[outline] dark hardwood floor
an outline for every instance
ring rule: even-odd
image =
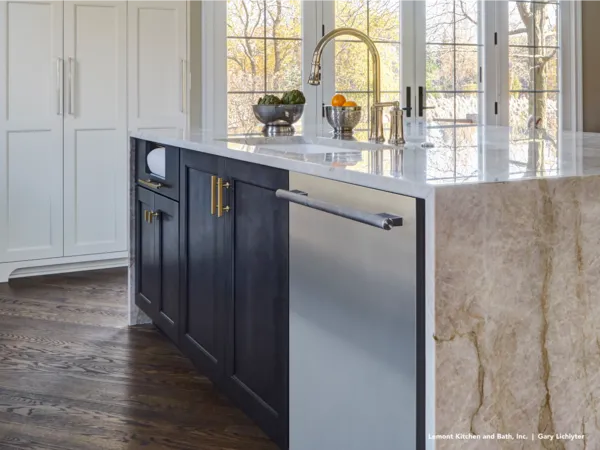
[[[127,327],[126,272],[123,268],[100,271],[19,279],[0,285],[0,449],[72,450],[120,449],[276,450],[276,446],[240,411],[214,389],[206,378],[198,374],[192,365],[167,339],[151,326]]]

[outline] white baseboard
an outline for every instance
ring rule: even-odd
[[[111,268],[128,266],[128,252],[121,252],[107,253],[72,257],[54,258],[6,263],[0,264],[0,282],[7,282],[9,279],[63,273],[67,273]]]

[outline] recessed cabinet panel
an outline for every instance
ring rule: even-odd
[[[128,5],[128,25],[129,57],[128,61],[129,81],[129,127],[131,131],[151,130],[155,135],[182,138],[186,127],[188,105],[187,26],[187,18],[186,1],[130,1]]]
[[[233,344],[231,375],[239,383],[259,397],[276,412],[282,407],[283,375],[284,366],[281,337],[287,328],[285,322],[287,287],[287,264],[284,258],[287,239],[285,230],[281,230],[281,224],[287,222],[287,204],[277,199],[274,191],[238,181],[234,187],[235,202],[233,250],[234,258]]]
[[[127,250],[127,156],[126,99],[126,2],[93,1],[65,2],[65,100],[64,145],[65,167],[64,193],[65,203],[65,256]]]
[[[153,222],[157,232],[156,239],[156,246],[158,254],[160,273],[160,292],[157,324],[173,341],[178,341],[179,309],[179,288],[180,284],[179,271],[179,210],[178,203],[161,195],[155,194],[154,211],[156,215]]]
[[[0,262],[17,261],[57,257],[63,255],[63,208],[62,185],[63,176],[62,119],[60,115],[58,73],[63,44],[62,35],[63,11],[62,2],[12,2],[0,2]]]
[[[56,94],[53,74],[56,55],[54,51],[54,27],[53,16],[57,11],[50,2],[42,3],[27,3],[19,1],[6,3],[7,15],[6,28],[0,27],[7,36],[8,42],[8,60],[7,97],[1,97],[7,99],[8,115],[9,120],[30,119],[34,117],[43,119],[56,112],[51,111]]]

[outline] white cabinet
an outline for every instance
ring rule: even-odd
[[[63,255],[63,227],[62,200],[63,158],[62,144],[63,124],[59,102],[60,89],[57,85],[60,79],[59,66],[63,51],[63,6],[61,2],[30,2],[12,1],[0,3],[0,229],[0,262],[54,257]]]
[[[128,3],[128,28],[129,56],[128,60],[129,80],[129,130],[134,131],[148,131],[170,137],[183,137],[186,127],[188,108],[187,20],[186,1],[133,1]]]
[[[128,131],[149,130],[172,136],[185,136],[188,119],[187,10],[187,2],[154,1],[136,2],[91,0],[63,1],[0,1],[0,283],[15,269],[52,266],[52,271],[80,270],[76,264],[117,259],[124,264],[128,245]]]
[[[127,126],[126,55],[127,45],[126,2],[92,1],[85,0],[78,2],[65,2],[64,47],[65,73],[64,160],[64,252],[67,256],[127,250]]]

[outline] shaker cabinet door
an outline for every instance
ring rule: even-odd
[[[158,314],[160,290],[160,283],[159,279],[160,271],[156,245],[156,230],[151,218],[151,214],[154,209],[154,194],[148,190],[137,187],[136,214],[136,226],[137,230],[136,235],[137,239],[136,244],[136,303],[154,322]]]
[[[225,252],[231,259],[231,269],[223,272],[227,288],[226,389],[248,415],[282,448],[287,448],[288,408],[288,203],[277,198],[275,192],[277,188],[288,189],[288,172],[227,159],[224,179],[230,183],[228,199],[231,209],[227,216],[226,237],[224,241]]]
[[[181,311],[182,315],[180,343],[183,350],[210,378],[216,381],[222,371],[223,347],[224,312],[222,298],[222,283],[221,274],[227,271],[227,267],[220,262],[222,257],[220,240],[222,235],[223,218],[218,218],[215,212],[215,194],[218,169],[218,157],[191,151],[182,151],[180,166],[181,253],[182,260]]]

